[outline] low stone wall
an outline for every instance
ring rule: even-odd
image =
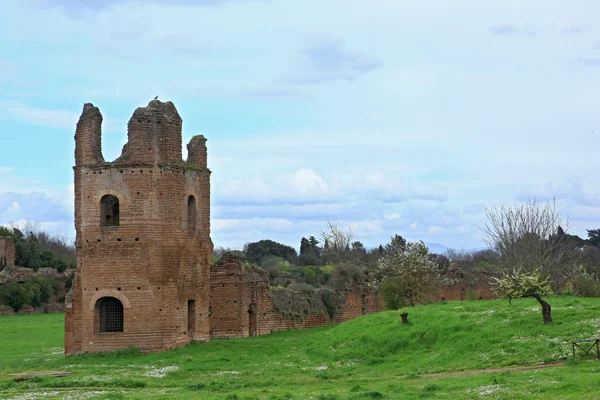
[[[12,266],[0,271],[0,284],[13,281],[21,282],[30,277],[38,276],[53,277],[57,279],[62,283],[63,287],[69,277],[73,274],[74,270],[70,270],[60,273],[54,268],[40,268],[37,272],[32,269]],[[64,312],[65,308],[64,302],[57,302],[57,297],[52,297],[49,303],[45,304],[38,308],[34,308],[28,305],[24,306],[17,314],[30,314],[53,313],[59,313]],[[0,305],[0,315],[11,315],[15,314],[10,306]],[[63,296],[67,293],[65,288],[63,292],[58,295]]]
[[[34,276],[40,276],[55,277],[63,282],[70,277],[74,270],[68,270],[64,272],[60,273],[54,268],[40,268],[37,272],[32,269],[28,268],[18,267],[13,266],[11,267],[6,267],[4,270],[0,271],[0,284],[13,280],[20,281],[26,278]]]
[[[29,305],[25,305],[22,309],[15,313],[11,307],[4,305],[0,305],[0,315],[30,314],[58,313],[64,312],[64,303],[51,302],[40,307],[35,308]]]
[[[0,315],[14,315],[15,313],[11,307],[4,305],[0,305]]]

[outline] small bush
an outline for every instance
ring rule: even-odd
[[[60,282],[55,277],[33,276],[19,282],[15,281],[6,282],[0,286],[0,303],[11,307],[17,313],[24,305],[30,305],[33,307],[39,307],[44,303],[48,302],[51,297],[59,294],[62,290]]]
[[[368,398],[379,399],[383,398],[384,396],[380,392],[376,391],[369,391],[371,392],[367,392],[363,393],[363,396]]]
[[[600,278],[596,272],[590,273],[585,271],[581,271],[573,282],[573,289],[574,293],[578,296],[585,297],[600,297]]]
[[[317,398],[319,400],[337,400],[340,398],[336,395],[328,394],[319,394]]]
[[[198,391],[202,390],[206,388],[206,385],[203,383],[196,383],[188,386],[188,390],[193,391]]]
[[[432,383],[428,384],[427,384],[423,387],[423,391],[428,392],[434,392],[439,390],[440,388],[440,386],[436,384]]]

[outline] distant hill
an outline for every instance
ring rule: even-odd
[[[425,243],[428,248],[430,252],[430,253],[443,254],[448,250],[448,248],[438,243]]]
[[[463,248],[458,249],[456,248],[449,248],[441,244],[437,243],[425,243],[429,249],[430,253],[442,254],[446,253],[446,251],[451,249],[456,250],[460,252],[470,253],[479,251],[488,249],[484,246],[475,248],[471,248],[467,249]]]

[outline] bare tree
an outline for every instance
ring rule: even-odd
[[[547,282],[556,291],[573,276],[579,257],[579,253],[568,240],[565,240],[564,230],[569,229],[569,222],[562,217],[554,199],[540,204],[534,199],[514,206],[496,206],[486,207],[487,223],[483,228],[488,245],[499,254],[499,265],[504,272],[502,289],[497,293],[506,298],[514,298],[514,294],[521,294],[517,297],[534,297],[541,304],[545,324],[552,322],[550,305],[540,297],[548,292],[535,289],[544,286],[539,284],[540,281]],[[519,285],[519,290],[508,290],[511,282]],[[529,288],[525,287],[528,282],[532,283]],[[506,293],[513,293],[512,297]]]
[[[324,249],[324,255],[327,260],[335,263],[346,259],[349,255],[350,247],[355,238],[354,230],[350,227],[344,229],[339,222],[333,221],[327,218],[325,229],[320,233],[323,239],[323,243],[327,243],[327,245]]]

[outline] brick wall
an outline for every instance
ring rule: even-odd
[[[65,353],[109,351],[134,345],[145,351],[163,350],[186,344],[193,340],[208,340],[210,327],[208,314],[209,270],[212,247],[210,236],[210,170],[181,161],[181,119],[172,103],[153,101],[146,107],[137,109],[129,122],[128,142],[119,158],[111,163],[104,162],[99,145],[102,119],[98,108],[86,103],[76,131],[75,200],[75,217],[77,256],[77,268],[72,290],[67,297],[65,319]],[[123,304],[124,325],[123,332],[102,333],[98,327],[98,299],[113,296]],[[119,225],[103,226],[100,203],[104,195],[115,195],[119,201]],[[195,198],[195,214],[188,214],[188,200],[191,195]],[[188,318],[188,303],[194,301],[193,318]],[[188,221],[188,215],[195,215],[195,221]]]
[[[0,271],[6,267],[15,265],[15,246],[13,238],[0,238]]]
[[[453,285],[442,287],[440,297],[446,300],[473,300],[484,299],[482,300],[496,299],[497,297],[488,284],[482,282],[471,285],[460,282]]]
[[[37,272],[30,268],[16,267],[8,267],[0,272],[0,284],[10,281],[17,280],[17,281],[22,280],[29,277],[38,276],[44,276],[57,278],[63,284],[67,279],[73,272],[72,270],[68,270],[64,272],[60,273],[56,269],[52,268],[40,268]]]
[[[188,145],[188,161],[181,160],[182,121],[173,103],[154,100],[135,111],[128,124],[128,140],[120,157],[113,162],[105,162],[101,151],[101,132],[102,116],[97,107],[86,103],[77,126],[75,137],[75,215],[77,266],[72,288],[65,301],[65,354],[106,351],[135,346],[144,351],[163,350],[186,344],[193,340],[207,340],[211,337],[240,337],[266,334],[278,330],[309,327],[344,321],[364,314],[382,310],[382,304],[377,294],[358,286],[349,289],[342,297],[336,316],[332,320],[318,295],[311,301],[301,296],[284,297],[292,292],[270,292],[268,275],[262,271],[245,268],[241,259],[225,256],[215,268],[209,268],[213,247],[210,235],[210,172],[207,168],[206,138],[196,135]],[[123,307],[123,332],[100,332],[99,304],[107,296],[119,300]],[[103,198],[109,195],[118,198],[118,225],[114,219],[116,211],[102,208]],[[285,301],[298,302],[303,315],[291,315],[285,311]]]
[[[246,268],[241,258],[224,256],[211,271],[211,292],[210,296],[211,322],[211,338],[234,337],[243,337],[268,334],[275,331],[320,326],[332,323],[339,323],[369,313],[382,311],[383,305],[378,295],[367,288],[356,286],[351,288],[344,293],[335,316],[332,320],[318,296],[309,303],[304,296],[295,296],[288,290],[282,292],[270,290],[267,272],[258,269]],[[300,316],[287,314],[275,305],[287,302],[286,294],[290,302],[295,301],[297,309],[307,310],[306,314]],[[280,297],[275,301],[276,296]]]

